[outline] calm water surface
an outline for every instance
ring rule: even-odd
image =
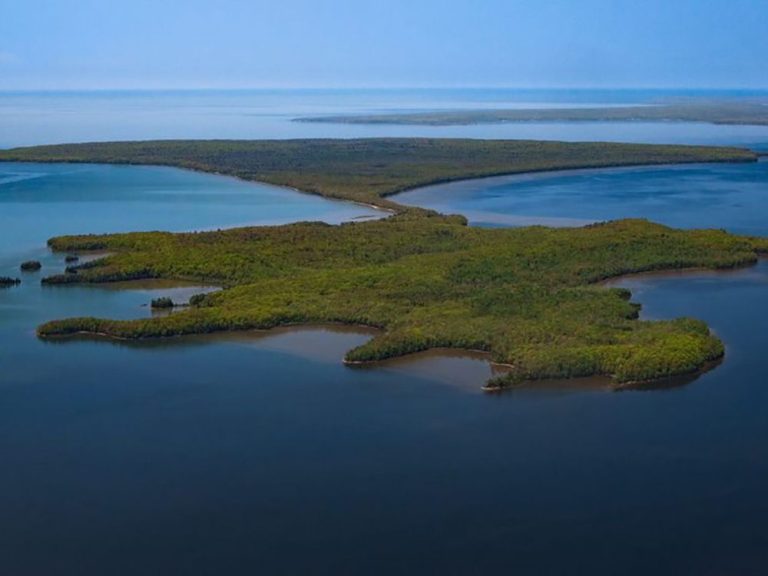
[[[63,271],[65,255],[49,253],[45,242],[50,236],[75,233],[144,230],[197,230],[253,224],[277,224],[300,220],[320,220],[335,223],[351,219],[380,217],[382,213],[363,206],[333,201],[267,185],[248,183],[235,179],[160,167],[89,165],[0,163],[0,276],[21,277],[22,286],[0,290],[0,334],[5,344],[0,350],[0,386],[18,378],[34,379],[37,372],[56,373],[57,368],[41,360],[49,349],[34,338],[34,327],[46,319],[62,316],[93,315],[128,317],[150,314],[145,305],[153,298],[167,293],[182,301],[198,290],[190,287],[171,290],[150,284],[139,290],[124,291],[106,287],[74,287],[72,291],[40,286],[40,277]],[[30,258],[41,261],[44,269],[39,273],[20,273],[19,263]]]
[[[131,291],[89,287],[39,287],[37,274],[23,275],[23,286],[0,291],[0,573],[16,575],[125,574],[363,574],[424,573],[467,574],[764,574],[768,559],[767,531],[768,431],[764,325],[768,325],[768,263],[733,273],[624,279],[650,319],[691,314],[707,321],[729,345],[726,362],[689,384],[660,390],[613,393],[574,385],[490,395],[478,391],[490,371],[482,360],[432,357],[370,369],[346,369],[339,361],[346,350],[368,339],[367,333],[323,328],[133,344],[86,340],[41,343],[33,336],[36,324],[53,317],[86,314],[124,318],[149,315],[145,304],[156,295],[188,296],[196,287],[173,290],[150,285]],[[62,268],[62,257],[45,254],[44,240],[54,233],[141,228],[189,229],[323,217],[333,222],[368,213],[363,209],[227,179],[160,168],[80,166],[0,165],[0,275],[15,274],[21,258],[42,257],[46,274]],[[641,213],[684,226],[699,218],[732,229],[768,233],[768,204],[759,201],[766,182],[764,165],[613,171],[600,173],[617,185],[595,186],[595,199],[583,196],[579,178],[597,178],[595,173],[551,176],[575,180],[574,191],[541,178],[541,207],[530,180],[522,180],[529,215],[589,219],[634,215],[655,195],[667,199]],[[482,213],[517,214],[483,205]]]
[[[580,170],[494,178],[437,185],[399,194],[396,199],[402,203],[427,207],[446,213],[462,213],[475,225],[526,225],[542,223],[557,226],[570,226],[627,217],[645,218],[679,228],[725,228],[735,233],[760,235],[768,232],[768,161],[744,164],[711,164],[667,167],[651,167],[599,170]]]
[[[185,138],[287,138],[404,136],[642,142],[694,144],[732,144],[768,150],[768,126],[720,126],[702,123],[674,122],[639,123],[627,122],[604,123],[592,122],[516,123],[467,126],[406,126],[294,123],[295,118],[324,115],[422,112],[446,110],[612,106],[646,104],[664,100],[697,97],[716,99],[743,97],[768,99],[768,91],[590,90],[477,89],[408,89],[168,91],[14,92],[0,92],[0,147],[84,141]]]

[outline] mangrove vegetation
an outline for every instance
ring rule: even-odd
[[[463,218],[404,213],[379,221],[350,223],[337,226],[315,223],[177,234],[159,232],[58,237],[49,242],[55,251],[109,250],[111,255],[49,282],[103,282],[141,278],[170,278],[222,284],[225,289],[196,300],[195,305],[170,316],[125,321],[91,318],[73,318],[49,322],[38,328],[42,338],[87,332],[129,339],[161,337],[235,330],[266,329],[284,325],[324,322],[359,324],[381,328],[380,335],[345,355],[349,364],[376,361],[437,347],[463,348],[487,351],[494,361],[510,365],[510,374],[492,384],[497,387],[531,379],[608,375],[620,383],[659,378],[696,371],[723,354],[723,345],[701,321],[690,319],[652,322],[637,320],[638,308],[626,290],[601,287],[599,281],[634,272],[695,268],[731,268],[754,263],[760,253],[768,252],[768,240],[738,237],[719,230],[679,231],[641,220],[625,220],[578,228],[481,229],[466,226]]]
[[[38,261],[34,260],[26,261],[20,264],[20,270],[26,272],[37,271],[42,268],[42,264]]]

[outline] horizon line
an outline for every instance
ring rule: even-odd
[[[308,85],[304,86],[276,85],[252,86],[190,86],[162,87],[158,86],[134,87],[111,86],[107,87],[36,87],[0,88],[0,93],[16,93],[49,92],[53,93],[74,92],[169,92],[262,91],[341,91],[366,90],[508,90],[531,91],[559,90],[568,91],[673,91],[719,91],[723,92],[742,91],[754,91],[759,92],[768,91],[768,86],[755,87],[749,86],[665,86],[661,85],[619,86],[558,85],[542,86],[478,84],[467,85],[394,85]]]

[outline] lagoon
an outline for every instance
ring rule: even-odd
[[[394,199],[399,202],[433,209],[445,213],[461,213],[474,225],[503,226],[542,224],[557,226],[579,226],[595,222],[631,217],[644,218],[678,228],[725,228],[730,232],[747,235],[768,235],[768,162],[763,160],[753,164],[698,165],[581,170],[499,177],[435,185],[399,194]]]

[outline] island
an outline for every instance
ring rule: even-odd
[[[43,265],[38,261],[32,260],[30,261],[25,261],[20,264],[20,270],[28,272],[37,271],[41,269]]]
[[[21,281],[19,278],[0,276],[0,288],[15,286],[21,283]]]
[[[497,390],[534,380],[600,375],[612,377],[617,386],[698,372],[723,355],[723,344],[702,321],[686,318],[664,321],[638,320],[639,307],[627,290],[602,286],[601,281],[632,273],[703,268],[726,269],[749,265],[768,252],[768,239],[736,236],[721,230],[677,230],[643,220],[622,220],[575,228],[534,227],[495,229],[468,227],[465,217],[401,206],[391,198],[398,191],[435,182],[538,170],[690,162],[755,162],[754,152],[732,148],[464,140],[375,139],[369,140],[233,141],[175,141],[78,144],[0,151],[2,161],[97,162],[170,165],[279,184],[330,197],[368,203],[391,211],[387,218],[334,225],[312,222],[193,233],[154,232],[56,237],[48,242],[52,250],[63,253],[107,252],[108,256],[68,268],[68,273],[43,279],[48,284],[94,283],[159,278],[218,284],[225,289],[193,300],[188,308],[175,314],[135,320],[76,318],[49,321],[37,329],[41,339],[86,333],[124,339],[155,338],[314,323],[341,323],[379,328],[378,335],[345,355],[348,364],[369,363],[434,348],[457,348],[483,351],[508,371],[485,386]]]
[[[737,100],[719,101],[695,100],[634,106],[536,108],[461,110],[449,110],[425,112],[400,112],[396,113],[333,115],[294,118],[298,122],[350,124],[418,125],[439,126],[533,122],[696,122],[731,125],[768,125],[768,100]]]

